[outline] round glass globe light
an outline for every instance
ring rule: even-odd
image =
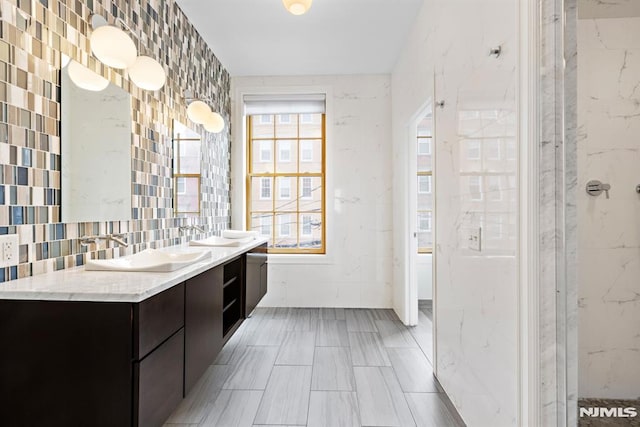
[[[82,89],[97,92],[106,89],[110,82],[105,78],[77,62],[72,59],[67,66],[68,75],[75,85]]]
[[[283,4],[288,11],[294,15],[301,15],[305,13],[310,9],[313,0],[283,0]]]
[[[225,124],[224,119],[220,114],[216,112],[212,112],[207,118],[203,124],[204,127],[208,132],[217,133],[221,132],[224,128]]]
[[[154,59],[148,56],[139,56],[131,66],[127,69],[130,79],[141,89],[154,91],[162,88],[166,81],[166,74],[161,64]]]
[[[187,108],[187,114],[190,120],[196,124],[200,124],[204,123],[212,112],[210,107],[206,103],[202,101],[198,100],[191,102]]]
[[[105,25],[98,28],[94,29],[90,37],[90,41],[91,49],[96,58],[106,65],[118,69],[123,69],[129,67],[136,61],[137,55],[137,50],[133,41],[126,32],[112,25]]]

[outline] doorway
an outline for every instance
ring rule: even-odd
[[[434,334],[434,285],[434,259],[433,255],[435,222],[434,208],[435,196],[434,165],[434,131],[433,111],[430,103],[418,112],[410,125],[409,140],[408,172],[409,176],[409,222],[413,238],[410,246],[409,267],[409,285],[412,297],[411,304],[415,314],[412,333],[427,358],[434,366],[434,354],[433,350]]]

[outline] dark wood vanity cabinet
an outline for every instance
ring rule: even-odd
[[[185,394],[189,392],[220,351],[223,344],[222,306],[223,300],[223,266],[219,266],[198,275],[186,281],[185,293],[185,363],[184,382]]]
[[[267,246],[266,243],[253,249],[246,253],[246,282],[245,287],[246,291],[245,316],[249,316],[254,309],[267,292]]]
[[[43,301],[35,300],[0,300],[0,425],[25,426],[160,427],[215,359],[224,345],[266,293],[267,283],[266,244],[200,274],[138,303],[122,302]]]
[[[161,426],[183,397],[184,329],[184,285],[180,284],[139,303],[54,301],[24,301],[0,300],[0,424],[10,426]]]

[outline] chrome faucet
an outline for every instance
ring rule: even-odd
[[[100,240],[108,241],[112,241],[116,243],[122,247],[128,247],[128,243],[127,243],[125,234],[119,233],[114,234],[100,235],[96,235],[84,236],[80,238],[80,243],[82,246],[86,246],[97,243],[99,239]]]
[[[194,230],[204,233],[206,232],[205,229],[197,225],[183,225],[179,227],[179,230],[182,231]]]

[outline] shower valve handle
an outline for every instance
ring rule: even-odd
[[[586,188],[586,192],[590,195],[595,197],[600,195],[604,191],[607,199],[609,199],[609,191],[611,187],[610,184],[603,183],[598,180],[592,180],[587,183]]]

